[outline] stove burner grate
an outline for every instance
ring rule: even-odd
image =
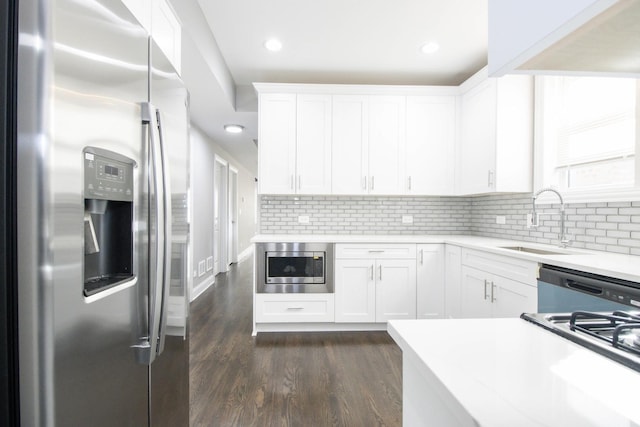
[[[576,311],[571,314],[569,324],[569,328],[573,331],[582,332],[603,341],[607,342],[614,347],[622,349],[638,355],[640,355],[640,337],[636,332],[640,333],[640,315],[622,311],[614,311],[611,315],[607,314],[581,311]]]

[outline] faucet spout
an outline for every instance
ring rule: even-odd
[[[565,247],[571,242],[567,237],[565,222],[565,207],[564,200],[560,192],[552,188],[548,187],[538,190],[532,197],[532,222],[531,226],[535,227],[539,226],[537,218],[536,209],[536,200],[542,193],[547,192],[551,192],[557,195],[559,199],[560,203],[560,239],[559,246]]]

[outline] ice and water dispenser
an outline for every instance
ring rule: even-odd
[[[86,147],[83,152],[84,164],[84,296],[89,297],[134,279],[133,264],[133,169],[136,164],[133,160],[114,152],[93,147]]]

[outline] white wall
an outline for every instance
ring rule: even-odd
[[[208,257],[213,257],[214,253],[213,219],[214,215],[214,164],[216,155],[223,158],[238,171],[238,252],[241,253],[251,247],[250,239],[256,233],[255,222],[255,176],[242,166],[224,150],[207,137],[199,128],[192,124],[191,131],[191,159],[192,221],[191,231],[194,280],[190,298],[194,299],[214,282],[213,269],[206,271],[206,262]],[[205,261],[205,272],[201,277],[198,273],[198,265],[200,261]]]

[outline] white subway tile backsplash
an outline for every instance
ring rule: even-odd
[[[473,197],[419,197],[323,196],[282,196],[262,195],[260,203],[260,232],[266,234],[319,234],[466,234],[513,239],[550,244],[558,244],[560,225],[559,204],[537,205],[537,212],[541,214],[539,228],[526,228],[526,215],[531,211],[531,195],[527,194]],[[611,252],[640,254],[640,202],[617,202],[611,203],[567,204],[566,209],[567,219],[566,224],[574,247]],[[413,215],[413,224],[401,224],[402,215]],[[309,224],[300,224],[296,221],[299,215],[307,215],[310,219]],[[496,215],[505,216],[506,224],[495,224]]]

